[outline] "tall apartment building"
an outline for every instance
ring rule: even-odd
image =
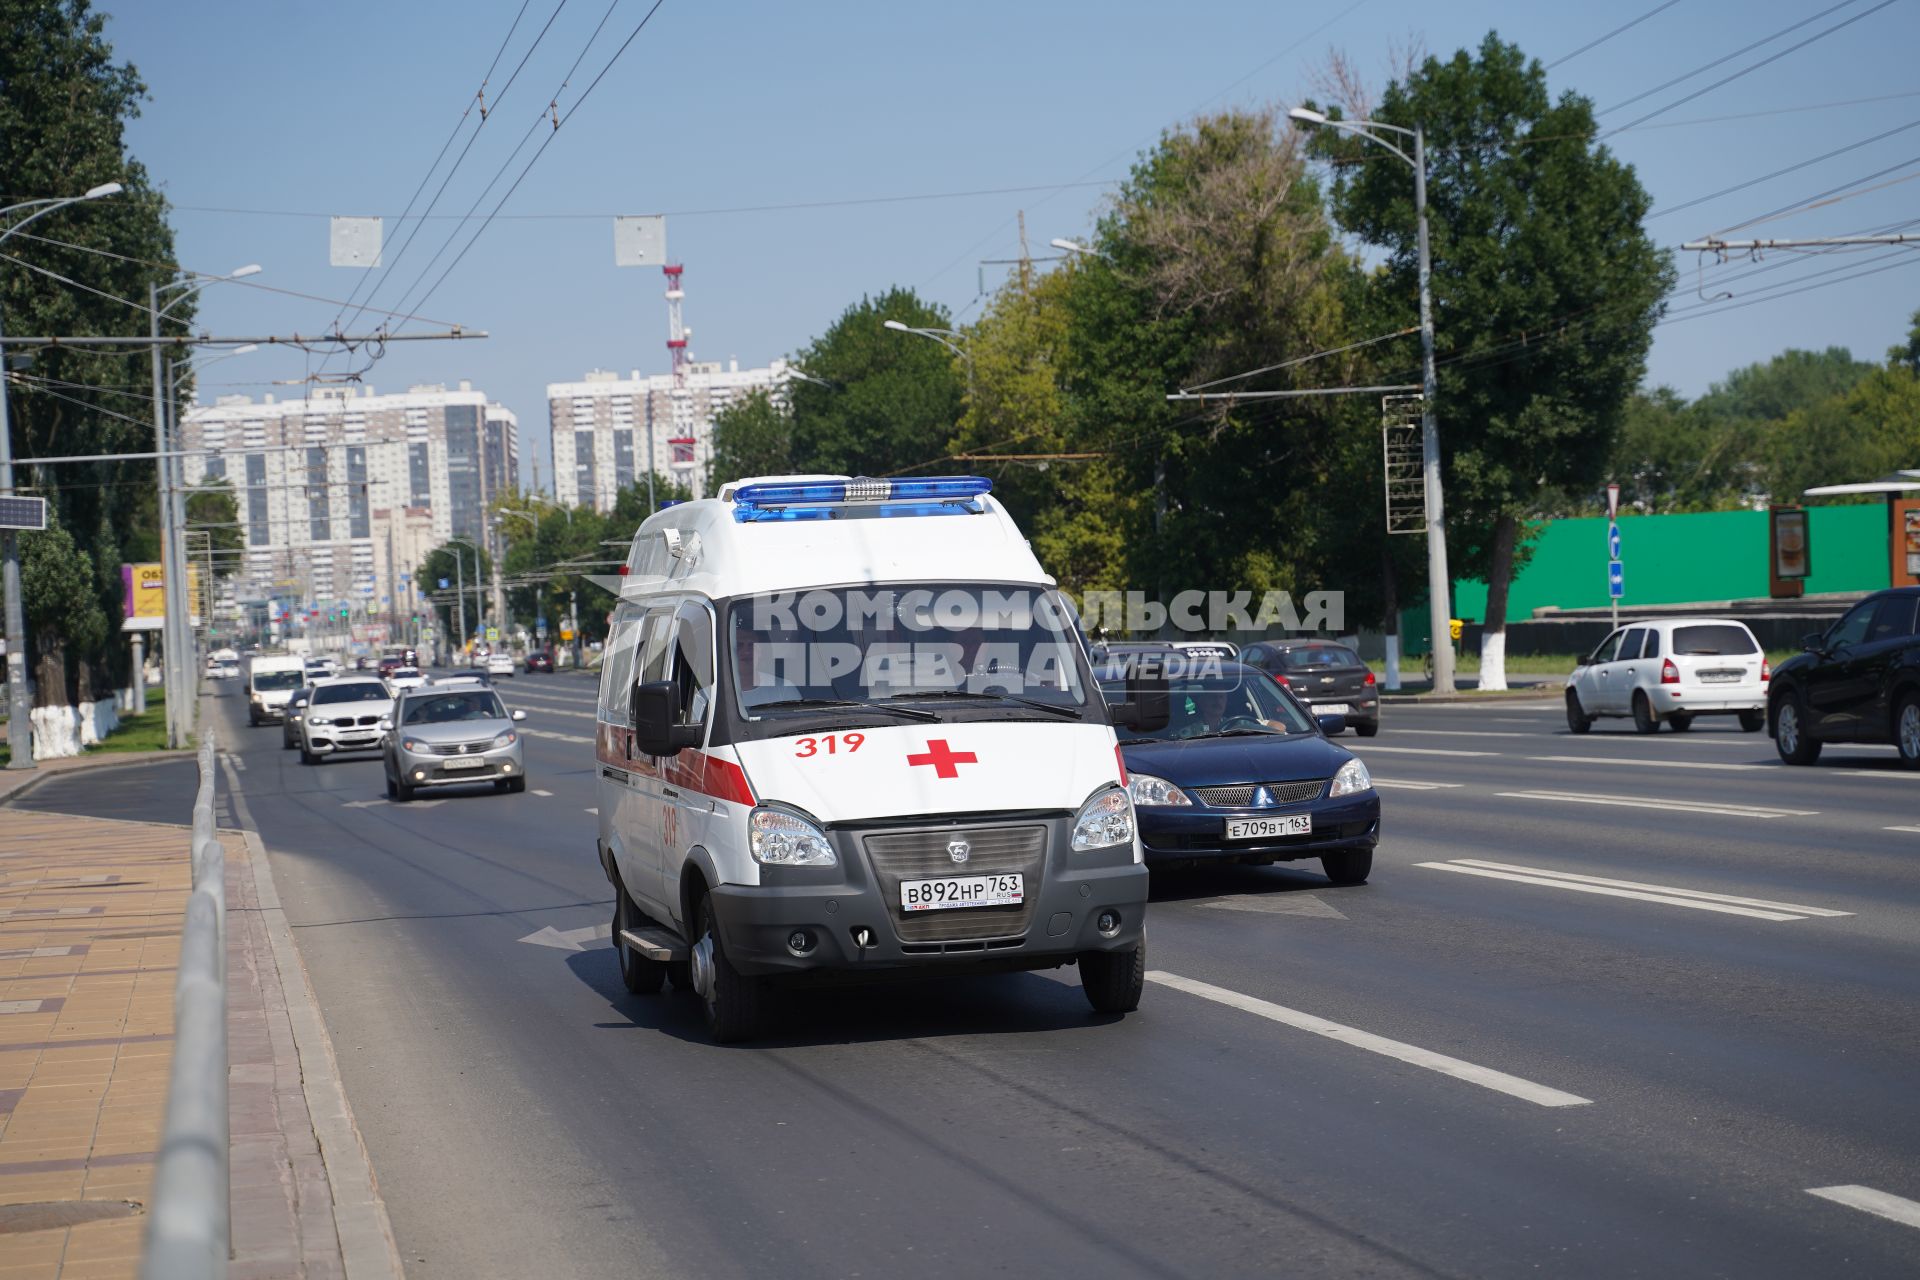
[[[273,600],[324,607],[350,601],[362,615],[403,617],[417,607],[412,575],[428,553],[455,536],[483,545],[488,507],[496,493],[518,489],[518,423],[514,414],[462,381],[454,391],[440,385],[415,386],[403,394],[377,395],[371,387],[317,387],[304,400],[223,396],[210,406],[196,406],[184,416],[183,449],[211,451],[184,458],[185,479],[189,485],[225,476],[234,487],[245,554],[243,567],[226,586],[227,602]]]
[[[783,398],[791,376],[786,360],[776,360],[768,367],[741,369],[736,359],[728,364],[689,362],[685,394],[676,395],[671,374],[643,376],[636,371],[624,378],[613,372],[594,370],[576,382],[549,384],[547,389],[552,437],[556,499],[563,505],[589,505],[604,512],[612,509],[618,490],[645,479],[650,437],[653,471],[683,481],[699,497],[711,451],[712,422],[721,408],[759,388]]]

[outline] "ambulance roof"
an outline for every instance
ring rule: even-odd
[[[865,484],[840,476],[791,476],[736,481],[722,487],[722,497],[680,503],[657,512],[643,523],[631,544],[623,599],[669,589],[684,589],[714,598],[794,591],[816,586],[868,583],[1009,582],[1054,586],[1005,508],[984,491],[967,501],[972,510],[940,514],[908,513],[927,504],[903,504],[884,507],[901,514],[879,514],[883,504],[848,502],[835,518],[743,520],[739,495],[751,486]]]

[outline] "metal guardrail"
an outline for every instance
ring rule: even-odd
[[[156,1167],[142,1276],[146,1280],[201,1280],[226,1276],[230,1245],[228,1068],[224,853],[215,828],[215,748],[211,726],[206,726],[199,753],[199,784],[191,827],[192,891],[187,904],[175,993],[175,1041],[161,1148]]]

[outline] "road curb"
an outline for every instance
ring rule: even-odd
[[[33,770],[0,768],[0,804],[20,797],[44,782],[73,773],[124,767],[134,767],[174,761],[194,761],[194,750],[182,749],[144,752],[96,752],[37,763]]]
[[[333,1205],[334,1224],[347,1280],[399,1280],[404,1272],[390,1222],[368,1155],[345,1094],[331,1042],[278,894],[267,853],[239,791],[237,773],[223,754],[222,761],[253,869],[256,895],[279,975],[299,1062],[309,1116],[321,1152]]]
[[[1459,693],[1448,695],[1416,694],[1382,694],[1379,701],[1384,705],[1475,705],[1548,700],[1559,695],[1562,687],[1558,684],[1488,693]]]

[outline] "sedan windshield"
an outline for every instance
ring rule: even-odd
[[[1156,740],[1161,741],[1184,740],[1242,734],[1308,734],[1314,732],[1314,724],[1268,675],[1248,669],[1228,669],[1217,675],[1173,679],[1169,699],[1170,719],[1163,728],[1126,737],[1122,741]],[[1108,698],[1118,701],[1127,697],[1124,681],[1102,684]]]
[[[259,672],[254,675],[252,683],[255,691],[289,691],[301,687],[305,682],[305,675],[302,671],[286,670],[278,671]]]
[[[496,694],[485,689],[439,694],[426,698],[409,699],[406,704],[402,724],[411,726],[469,721],[507,719],[506,714]]]
[[[342,684],[317,686],[311,701],[312,706],[342,703],[388,701],[391,697],[383,685],[375,681],[368,680]]]

